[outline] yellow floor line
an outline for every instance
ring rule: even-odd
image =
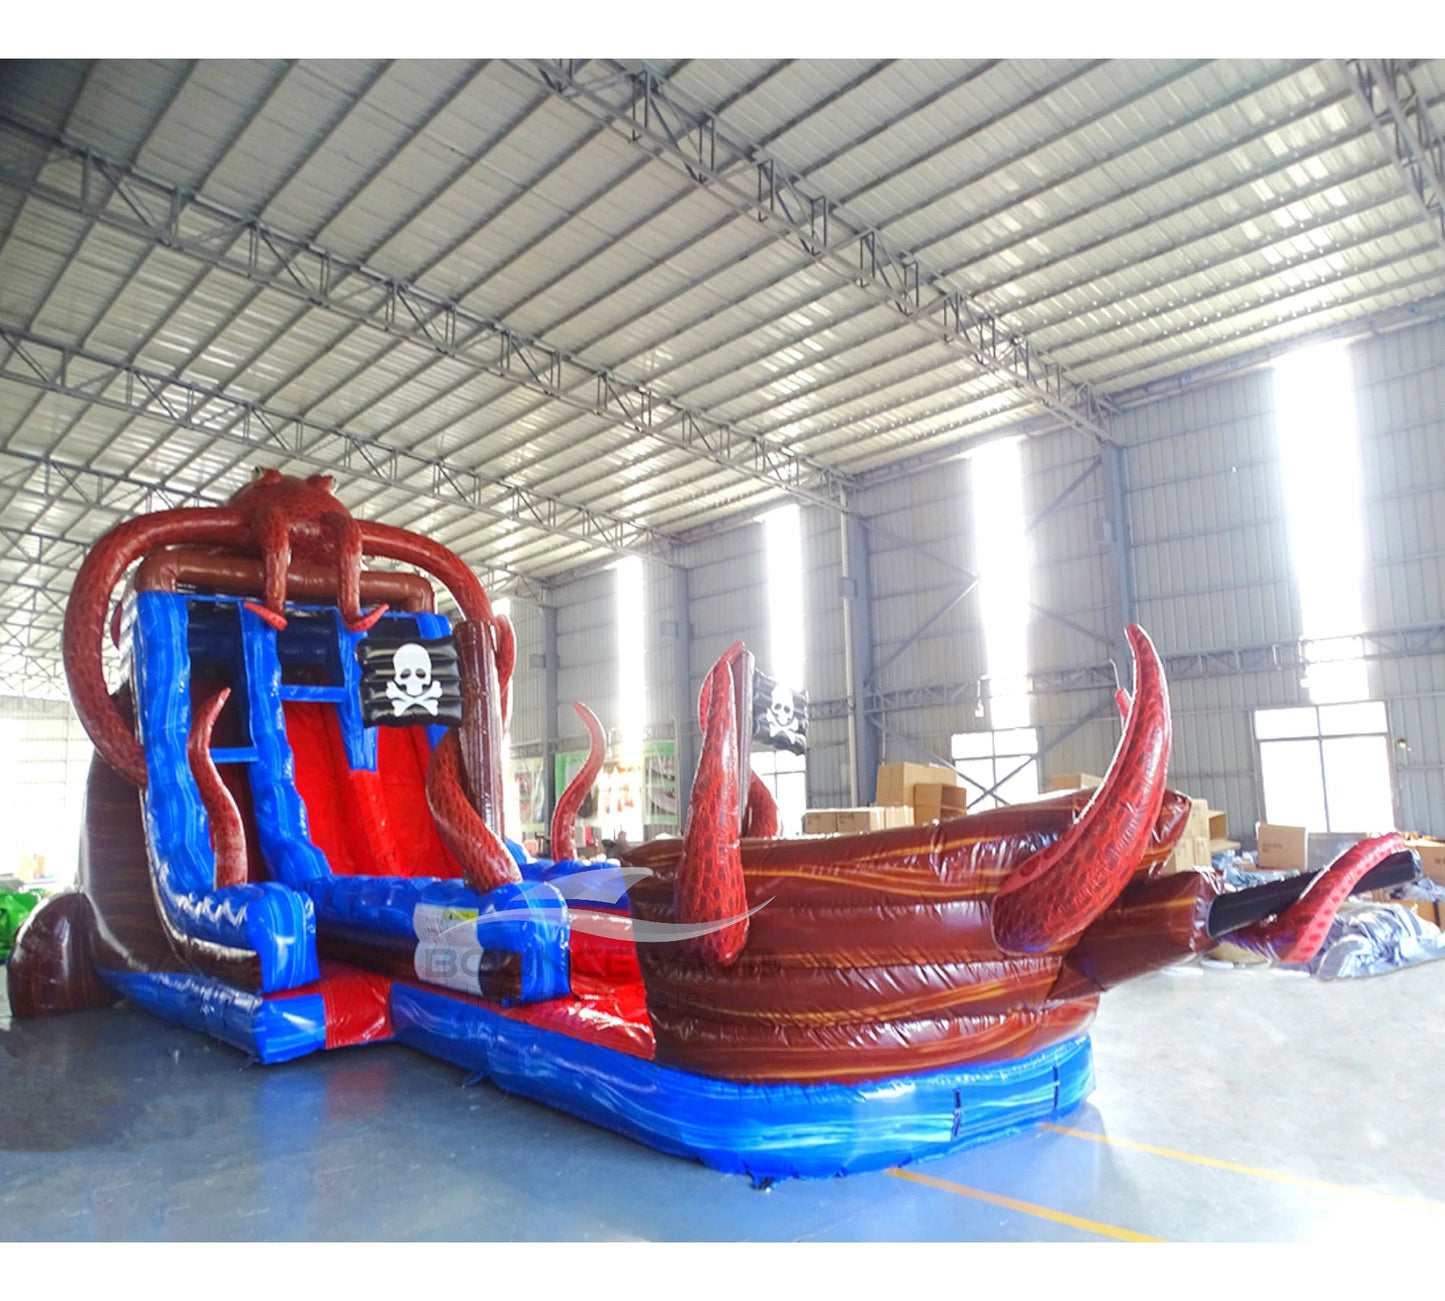
[[[1324,1191],[1381,1198],[1399,1204],[1436,1213],[1445,1213],[1445,1204],[1310,1178],[1181,1151],[1044,1122],[1040,1128],[1069,1136],[1143,1152],[1189,1163],[1216,1168]]]
[[[966,1186],[946,1180],[900,1168],[893,1168],[886,1172],[891,1176],[934,1188],[1113,1239],[1131,1242],[1158,1242],[1163,1240],[1024,1201]]]

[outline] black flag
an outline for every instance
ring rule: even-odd
[[[362,670],[360,689],[363,721],[366,726],[459,726],[461,722],[461,692],[456,649],[451,636],[434,639],[370,636],[358,643],[356,654]]]
[[[806,753],[808,696],[806,692],[796,692],[755,669],[753,681],[753,742],[801,755]]]

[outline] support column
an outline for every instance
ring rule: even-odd
[[[871,573],[867,532],[862,520],[847,512],[840,517],[840,539],[843,577],[840,585],[843,607],[848,706],[847,711],[850,803],[855,806],[872,803],[876,792],[876,776],[880,753],[879,721],[867,713],[868,688],[874,673],[872,622]]]
[[[692,643],[690,613],[690,571],[681,565],[673,567],[674,589],[673,625],[675,745],[679,831],[685,822],[697,760],[695,725],[696,703],[692,689]]]
[[[1110,638],[1109,642],[1121,684],[1127,686],[1131,679],[1131,657],[1124,629],[1136,620],[1136,605],[1132,571],[1125,468],[1123,448],[1114,442],[1104,442],[1101,448],[1107,515],[1105,522],[1106,538],[1109,545],[1112,597]]]
[[[558,611],[555,605],[548,603],[541,607],[543,630],[543,729],[544,787],[546,795],[546,818],[549,828],[559,793],[556,784],[556,768],[555,759],[558,749],[559,686],[558,681],[557,632]]]

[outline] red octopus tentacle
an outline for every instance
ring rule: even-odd
[[[464,878],[472,889],[485,893],[503,884],[522,882],[520,871],[503,841],[483,820],[468,800],[463,786],[461,750],[457,731],[449,730],[434,751],[427,771],[426,790],[428,806],[443,841],[462,866]]]
[[[698,711],[699,727],[705,732],[707,727],[710,704],[710,696],[716,672],[716,665],[704,683],[699,695]],[[739,658],[747,653],[745,643],[740,640],[733,643],[716,663],[732,666]]]
[[[442,544],[394,526],[364,520],[356,521],[364,554],[384,557],[415,565],[441,581],[456,600],[465,618],[496,626],[497,619],[484,588],[471,569],[458,557]]]
[[[1123,722],[1127,724],[1132,704],[1131,694],[1125,689],[1121,687],[1115,691],[1115,702]]]
[[[189,766],[199,788],[201,799],[207,813],[214,856],[214,885],[216,889],[245,884],[248,878],[248,871],[244,827],[235,800],[221,779],[210,753],[211,740],[214,724],[230,694],[230,688],[221,688],[194,711],[188,739],[187,752]]]
[[[730,965],[742,950],[748,934],[747,904],[738,837],[740,781],[737,740],[738,723],[729,651],[713,668],[703,689],[707,701],[703,747],[694,784],[674,884],[673,908],[677,920],[685,924],[717,923],[733,917],[741,919],[687,942],[710,965]]]
[[[753,771],[750,775],[747,804],[744,822],[743,836],[753,838],[774,838],[778,835],[779,817],[776,801],[761,777]]]
[[[1278,962],[1307,963],[1316,956],[1341,905],[1364,875],[1383,860],[1405,848],[1405,840],[1399,832],[1392,832],[1356,844],[1310,884],[1303,895],[1278,916],[1229,933],[1225,938],[1229,942]]]
[[[357,522],[351,516],[335,510],[320,516],[320,525],[333,541],[337,570],[338,602],[346,628],[353,633],[368,631],[388,610],[388,605],[383,603],[364,616],[360,612],[360,574],[362,558],[362,538]]]
[[[262,603],[246,601],[245,606],[279,632],[288,625],[284,613],[287,575],[292,555],[289,518],[281,510],[267,508],[256,511],[251,520],[252,539],[262,554],[264,579]]]
[[[589,754],[582,768],[569,784],[557,803],[551,823],[551,851],[553,859],[558,861],[575,859],[575,825],[578,810],[602,768],[606,747],[605,733],[597,716],[581,702],[573,702],[573,708],[586,727],[589,737]]]
[[[1161,664],[1149,637],[1135,624],[1127,632],[1136,665],[1136,690],[1123,736],[1102,783],[1072,826],[1057,842],[1021,863],[999,890],[992,905],[993,935],[1000,948],[1013,954],[1046,951],[1076,937],[1109,906],[1141,861],[1162,805],[1171,734],[1169,703]]]
[[[516,649],[514,628],[508,616],[497,612],[495,616],[494,629],[496,637],[495,660],[500,692],[500,710],[504,725],[507,716],[510,690],[510,680],[514,669]]]
[[[183,508],[146,515],[120,523],[94,543],[79,570],[64,614],[63,657],[72,700],[79,718],[102,757],[131,784],[143,788],[147,782],[146,760],[139,741],[112,701],[104,678],[102,644],[112,592],[133,562],[168,545],[202,544],[237,547],[246,544],[249,535],[240,512],[227,508]]]

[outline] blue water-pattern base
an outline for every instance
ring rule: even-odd
[[[119,994],[158,1017],[207,1034],[267,1064],[293,1059],[326,1047],[326,1018],[322,995],[310,993],[269,999],[194,973],[135,972],[101,969],[100,974]]]
[[[1080,1037],[1012,1062],[927,1072],[861,1084],[750,1084],[729,1082],[677,1070],[509,1018],[438,992],[400,984],[393,986],[391,1008],[396,1039],[489,1078],[501,1088],[563,1110],[674,1155],[693,1157],[718,1170],[750,1174],[754,1179],[833,1176],[874,1170],[945,1155],[1065,1113],[1080,1103],[1094,1087],[1089,1038]]]
[[[751,1175],[756,1180],[853,1174],[943,1156],[1064,1114],[1079,1104],[1093,1088],[1092,1056],[1088,1037],[1077,1038],[1017,1061],[927,1072],[860,1084],[737,1084],[670,1068],[519,1021],[441,992],[396,983],[391,992],[391,1012],[396,1040],[490,1079],[499,1087],[565,1111],[673,1155],[695,1158],[718,1170]],[[325,1012],[320,994],[264,998],[199,975],[106,971],[102,975],[123,996],[163,1019],[202,1031],[266,1063],[286,1061],[325,1047]]]

